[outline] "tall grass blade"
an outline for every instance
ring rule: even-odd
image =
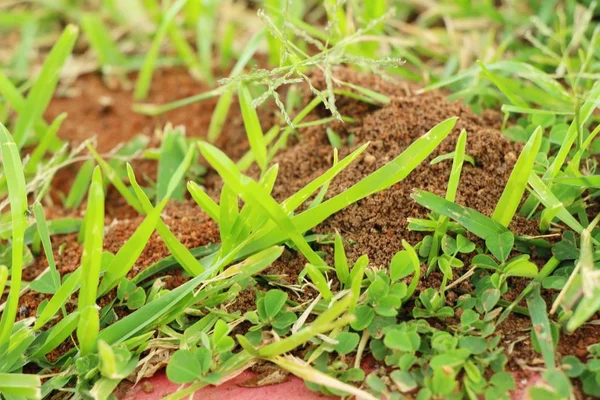
[[[94,160],[88,160],[80,168],[72,185],[64,204],[66,208],[75,209],[81,205],[91,181],[95,165]]]
[[[84,13],[81,18],[81,25],[85,35],[89,41],[98,58],[100,65],[104,67],[121,67],[124,63],[124,56],[118,49],[116,44],[112,39],[109,31],[99,15],[94,13]]]
[[[24,246],[24,240],[26,225],[26,212],[28,205],[26,191],[26,186],[21,159],[19,153],[18,146],[4,126],[0,123],[0,153],[2,157],[2,163],[8,186],[8,195],[10,202],[12,227],[11,284],[6,307],[0,320],[0,350],[4,349],[8,344],[17,312],[22,277]]]
[[[146,98],[148,94],[155,66],[159,53],[161,44],[165,36],[168,32],[169,28],[175,17],[187,2],[187,0],[178,0],[173,2],[166,12],[162,15],[162,19],[150,46],[138,77],[134,92],[134,96],[135,100],[140,100]]]
[[[73,25],[68,25],[59,38],[48,55],[42,67],[41,71],[27,96],[26,103],[15,124],[13,132],[15,141],[20,150],[27,140],[27,136],[34,127],[35,123],[41,119],[53,95],[55,89],[58,83],[60,72],[64,64],[71,53],[78,35],[78,28]]]
[[[50,274],[53,285],[54,293],[60,286],[60,275],[57,269],[54,257],[52,246],[50,239],[50,234],[44,212],[43,208],[39,202],[36,202],[32,207],[35,218],[38,231],[43,247],[49,269],[48,273]]]
[[[508,227],[519,205],[526,188],[528,179],[534,165],[536,157],[540,147],[543,132],[541,126],[537,128],[524,147],[515,165],[499,201],[494,211],[492,218],[504,226]]]
[[[238,95],[244,123],[248,139],[253,153],[260,168],[264,171],[267,165],[267,151],[260,122],[256,111],[252,105],[252,97],[249,90],[244,84],[240,84]]]
[[[81,316],[77,330],[77,336],[79,341],[81,354],[86,355],[94,350],[99,327],[99,318],[96,303],[100,273],[103,247],[104,227],[104,192],[101,171],[100,167],[96,167],[93,173],[92,182],[89,190],[86,214],[83,250],[80,269],[81,273],[81,286],[79,294],[78,307]]]

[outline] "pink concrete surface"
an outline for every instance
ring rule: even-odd
[[[194,399],[211,400],[261,400],[265,398],[275,400],[322,400],[334,398],[310,391],[300,379],[291,375],[286,382],[278,384],[256,388],[251,388],[239,386],[257,375],[248,370],[220,386],[212,386],[204,388],[194,395]],[[167,378],[163,370],[154,376],[144,380],[137,385],[130,388],[121,399],[126,400],[157,400],[178,390],[180,385],[171,383]],[[511,396],[513,400],[528,400],[527,389],[542,380],[537,372],[520,372],[514,376],[517,388]]]
[[[194,399],[211,400],[261,400],[265,399],[282,400],[316,400],[333,399],[332,397],[328,397],[311,391],[306,387],[303,381],[294,376],[290,376],[286,382],[278,384],[256,388],[251,388],[240,386],[239,385],[257,375],[253,373],[246,371],[227,382],[219,386],[212,386],[204,388],[194,395]],[[144,380],[134,387],[131,388],[126,395],[121,398],[124,400],[155,400],[160,399],[167,395],[177,391],[180,385],[174,384],[169,381],[164,372],[161,371],[151,378]]]

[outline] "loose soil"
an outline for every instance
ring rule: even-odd
[[[476,160],[475,166],[465,163],[455,201],[488,215],[492,213],[522,147],[506,139],[500,132],[501,116],[493,112],[476,115],[465,105],[447,102],[443,92],[416,93],[417,88],[376,76],[359,74],[346,69],[335,70],[336,77],[389,95],[392,101],[381,108],[339,96],[337,105],[342,115],[355,118],[353,125],[335,122],[328,125],[345,141],[354,136],[354,143],[339,150],[341,158],[369,140],[370,146],[361,158],[340,174],[330,185],[326,198],[336,195],[396,157],[413,141],[446,118],[458,116],[457,126],[427,160],[401,182],[386,190],[348,207],[315,228],[316,233],[340,232],[345,239],[348,257],[353,260],[366,253],[375,267],[387,267],[391,258],[401,247],[402,238],[416,244],[422,234],[407,231],[407,217],[425,217],[428,212],[410,199],[411,192],[418,188],[444,196],[451,167],[451,159],[434,165],[428,164],[434,157],[454,151],[459,132],[464,129],[468,132],[467,153]],[[96,134],[100,151],[105,152],[138,134],[152,135],[167,122],[184,125],[189,135],[203,137],[207,131],[215,100],[199,103],[153,118],[133,113],[131,93],[121,88],[110,89],[97,74],[89,74],[78,79],[71,88],[63,90],[70,96],[54,98],[46,115],[49,119],[65,111],[70,113],[60,132],[60,138],[76,144]],[[298,135],[273,160],[279,164],[279,175],[272,193],[277,200],[284,199],[327,170],[333,162],[333,152],[327,138],[325,125],[299,129]],[[219,241],[218,228],[192,201],[180,203],[172,202],[165,212],[165,221],[185,246],[194,247]],[[115,253],[143,219],[126,206],[118,193],[113,190],[108,193],[105,249]],[[507,349],[512,342],[519,340],[511,349],[509,368],[516,370],[537,365],[538,355],[532,351],[529,335],[530,320],[513,314],[501,327]],[[156,74],[148,102],[163,103],[204,91],[206,87],[194,81],[181,69],[167,69]],[[235,159],[241,156],[248,148],[238,106],[234,104],[218,146]],[[600,339],[600,326],[587,326],[570,336],[563,336],[558,350],[559,354],[573,354],[584,360],[587,355],[586,345]],[[81,250],[75,235],[53,237],[57,263],[62,275],[78,267]],[[297,276],[305,262],[302,256],[286,251],[285,255],[269,269],[268,273],[281,275],[286,283],[297,283]],[[132,275],[168,255],[168,251],[155,233],[133,269]],[[517,217],[511,228],[516,234],[538,236],[537,223]],[[61,172],[55,179],[53,186],[56,192],[68,193],[76,167]],[[21,300],[28,313],[33,315],[37,306],[46,296],[28,292]],[[254,306],[254,293],[246,290],[232,308],[242,312]],[[25,279],[32,279],[48,265],[41,254],[26,272]],[[145,161],[135,163],[136,173],[151,177],[155,176],[156,163]],[[204,181],[210,194],[217,195],[221,185],[212,171]],[[261,110],[261,120],[266,130],[274,121],[274,107]],[[439,286],[440,277],[434,273],[419,285],[419,291],[429,286]],[[330,112],[319,107],[308,119],[328,117]],[[316,74],[312,76],[314,87],[324,87],[324,78]],[[49,217],[69,214],[53,207]],[[171,278],[173,287],[183,282],[184,277]],[[256,177],[259,171],[251,169],[249,174]],[[329,254],[332,246],[321,246]],[[450,303],[457,294],[449,294]],[[312,294],[306,291],[302,297]]]

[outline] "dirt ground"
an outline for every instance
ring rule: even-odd
[[[336,122],[328,124],[348,145],[339,150],[342,158],[361,144],[371,141],[366,152],[331,183],[326,197],[340,193],[398,155],[414,140],[446,118],[458,116],[458,121],[453,131],[425,162],[403,181],[384,191],[352,205],[325,221],[314,230],[318,233],[340,232],[346,241],[348,257],[353,260],[366,253],[374,266],[386,267],[392,257],[401,247],[401,239],[407,239],[414,244],[422,237],[419,233],[407,231],[407,217],[425,217],[427,212],[409,197],[414,189],[423,189],[443,196],[453,162],[449,160],[433,165],[428,164],[435,156],[453,152],[459,134],[464,128],[468,134],[466,153],[475,159],[476,165],[464,164],[456,201],[491,216],[522,147],[506,139],[500,131],[501,115],[491,111],[476,116],[466,105],[446,102],[444,92],[415,94],[415,87],[373,76],[362,75],[346,70],[337,70],[336,77],[389,95],[392,101],[381,108],[339,96],[337,104],[341,114],[355,119],[355,124]],[[155,117],[142,116],[132,111],[132,93],[119,87],[110,89],[98,74],[81,76],[71,87],[61,89],[66,96],[53,99],[46,116],[50,120],[65,111],[69,115],[58,135],[75,145],[92,136],[97,136],[99,152],[105,152],[139,134],[151,136],[154,144],[159,144],[156,133],[167,122],[185,126],[188,135],[202,137],[206,134],[216,99],[201,102]],[[279,165],[279,175],[272,194],[278,200],[283,200],[328,169],[333,163],[333,153],[324,125],[302,129],[274,159]],[[172,202],[165,212],[165,221],[185,246],[194,247],[219,242],[218,227],[190,200],[180,203]],[[116,252],[143,219],[128,207],[115,190],[111,189],[107,195],[105,250]],[[507,349],[511,347],[509,367],[514,370],[539,366],[539,356],[532,349],[529,337],[530,320],[514,314],[500,326]],[[194,80],[182,69],[168,69],[155,74],[148,102],[161,104],[204,91],[208,88]],[[237,104],[234,103],[217,145],[235,160],[249,149]],[[572,354],[583,360],[587,357],[586,345],[600,341],[600,325],[589,325],[568,336],[562,335],[558,350],[561,355]],[[72,272],[79,264],[81,249],[74,234],[52,238],[58,265],[61,274]],[[85,205],[75,212],[62,210],[57,205],[62,193],[67,193],[77,170],[76,165],[58,172],[53,183],[54,206],[49,208],[49,217],[83,213]],[[270,268],[269,273],[282,274],[287,282],[295,282],[305,262],[302,256],[289,253]],[[134,274],[170,254],[155,232],[135,267]],[[538,235],[537,222],[518,217],[510,228],[518,235]],[[133,164],[137,175],[153,179],[156,174],[156,162],[138,160]],[[30,292],[20,299],[28,314],[34,314],[38,303],[48,296]],[[34,264],[25,271],[24,279],[32,279],[47,266],[44,256],[40,254]],[[259,111],[265,131],[274,122],[275,110],[272,104]],[[221,183],[210,170],[205,180],[208,193],[217,194]],[[245,309],[253,305],[254,295],[241,296],[236,309]],[[435,273],[419,285],[420,290],[440,282],[440,278]],[[330,116],[325,108],[317,108],[308,119],[315,119]],[[315,75],[312,82],[317,88],[324,85],[323,78]],[[184,282],[184,277],[173,277],[173,286]],[[256,177],[259,171],[250,169],[249,174]],[[328,245],[322,249],[331,252]]]

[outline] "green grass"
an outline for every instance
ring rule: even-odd
[[[118,385],[154,354],[168,354],[166,376],[175,383],[188,385],[166,397],[171,400],[189,397],[195,390],[227,379],[256,362],[268,362],[303,379],[309,389],[326,395],[365,398],[508,398],[517,385],[509,372],[504,324],[514,312],[532,320],[522,343],[543,361],[542,385],[527,390],[532,398],[568,398],[577,387],[590,397],[600,397],[597,344],[589,346],[585,361],[562,353],[556,345],[565,334],[577,333],[600,310],[599,217],[592,213],[599,197],[598,36],[595,2],[455,2],[448,0],[419,4],[392,0],[357,1],[258,1],[259,11],[243,8],[238,2],[133,0],[129,2],[54,1],[4,7],[0,17],[0,32],[16,40],[0,63],[0,194],[0,292],[5,296],[0,323],[0,391],[2,398],[50,398],[61,391],[77,397],[109,398]],[[351,67],[365,74],[416,81],[427,91],[441,88],[478,113],[489,108],[503,112],[502,134],[523,146],[513,165],[506,156],[507,183],[484,182],[503,186],[494,211],[471,208],[462,203],[461,178],[487,167],[469,140],[482,132],[460,132],[453,152],[433,155],[456,127],[457,117],[434,124],[378,169],[343,190],[332,194],[332,184],[350,165],[362,172],[365,152],[376,155],[382,143],[361,143],[362,115],[343,115],[344,103],[360,104],[371,117],[405,103],[383,88],[339,80],[337,66]],[[70,118],[65,112],[49,122],[45,114],[53,96],[70,96],[69,80],[91,66],[109,83],[133,88],[133,111],[153,117],[157,141],[143,135],[104,155],[90,139],[75,147],[61,140]],[[387,265],[377,265],[372,254],[355,254],[355,231],[323,232],[314,229],[337,212],[370,196],[389,196],[387,191],[426,162],[450,170],[444,195],[415,190],[406,209],[428,210],[427,217],[408,215],[409,229],[423,233],[420,242],[409,242],[407,232],[398,232],[397,252]],[[323,132],[321,145],[332,150],[332,166],[284,200],[277,197],[284,182],[274,159],[308,130]],[[190,199],[220,232],[217,242],[190,249],[170,220],[168,204]],[[146,103],[156,71],[163,66],[183,67],[206,89],[172,102]],[[123,240],[115,254],[104,251],[104,238],[113,228],[113,190],[141,219],[134,232]],[[214,110],[198,117],[208,122],[204,132],[171,126],[167,113],[200,101],[214,102]],[[250,149],[234,161],[218,146],[236,125],[243,125]],[[63,234],[79,235],[80,265],[66,275],[62,257],[71,247],[56,245]],[[51,179],[67,165],[78,171],[68,191],[57,202]],[[161,239],[169,254],[136,274],[143,250]],[[300,257],[304,270],[284,278],[268,269],[275,262],[284,266],[293,257]],[[133,168],[140,159],[158,165],[155,178]],[[23,296],[44,296],[36,311],[21,307]],[[526,218],[540,228],[535,236],[517,235]],[[241,311],[231,306],[246,293],[256,298]],[[44,258],[48,265],[28,283],[29,271]],[[360,367],[367,356],[382,367],[368,372]],[[182,277],[179,287],[166,286],[169,274]],[[323,76],[317,86],[312,71]],[[55,218],[62,213],[83,217]]]

